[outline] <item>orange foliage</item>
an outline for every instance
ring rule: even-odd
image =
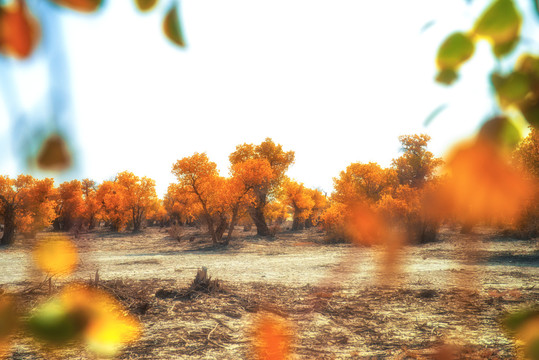
[[[97,186],[94,180],[87,179],[83,179],[81,185],[83,196],[84,207],[83,214],[83,219],[90,229],[94,228],[98,216],[99,210],[99,205],[97,199]]]
[[[201,213],[201,207],[195,194],[190,191],[188,187],[177,184],[170,184],[165,195],[163,202],[168,215],[175,221],[182,223],[187,223],[192,221]]]
[[[287,220],[288,216],[289,216],[288,211],[289,209],[287,203],[277,198],[267,204],[264,209],[264,214],[266,219],[270,225],[275,223],[280,224]]]
[[[266,138],[264,142],[259,145],[248,144],[238,145],[233,153],[228,156],[233,168],[239,164],[254,160],[265,160],[269,164],[272,173],[270,178],[264,169],[264,176],[257,179],[265,179],[257,183],[252,189],[254,196],[253,204],[250,206],[249,213],[257,228],[258,235],[266,236],[270,234],[269,229],[266,222],[264,210],[268,202],[268,198],[275,194],[279,189],[279,187],[288,168],[294,161],[295,156],[293,151],[285,152],[280,145],[274,143],[270,138]],[[253,162],[250,164],[245,164],[246,167],[252,166]]]
[[[134,231],[140,230],[143,222],[148,211],[150,211],[156,206],[157,196],[155,189],[155,181],[146,177],[141,178],[128,171],[125,171],[118,174],[116,178],[116,182],[120,187],[123,198],[124,206],[130,217]]]
[[[30,55],[38,43],[40,35],[40,31],[39,24],[29,12],[23,0],[15,0],[9,5],[0,6],[0,52],[10,56],[21,58],[26,58]]]
[[[293,221],[292,230],[297,230],[305,228],[305,222],[310,216],[315,203],[311,196],[310,189],[305,188],[303,184],[298,183],[289,179],[286,179],[283,184],[284,197],[287,205],[291,208],[293,215]]]
[[[83,217],[85,209],[85,205],[83,197],[82,183],[78,180],[73,180],[69,182],[65,182],[59,185],[57,198],[57,208],[56,210],[58,217],[59,224],[61,229],[68,230],[73,226],[75,222]]]
[[[122,189],[119,184],[113,181],[104,181],[99,187],[96,194],[97,201],[100,205],[100,216],[105,222],[109,223],[114,231],[118,231],[124,228],[129,219],[129,214],[126,207],[126,204],[123,198]]]
[[[427,134],[414,135],[407,135],[399,136],[402,148],[404,152],[402,156],[393,160],[392,164],[396,172],[400,185],[407,185],[414,188],[420,187],[428,181],[433,179],[436,169],[443,164],[441,159],[437,158],[429,151],[426,148],[431,138]]]
[[[334,185],[335,191],[332,197],[336,202],[351,205],[361,202],[373,203],[379,200],[385,192],[389,191],[396,184],[397,180],[395,171],[391,169],[385,169],[375,163],[371,162],[367,164],[357,163],[353,163],[346,168],[346,170],[341,172],[339,178],[334,178]]]
[[[144,177],[140,178],[132,173],[127,171],[118,174],[114,181],[105,181],[100,185],[96,195],[96,199],[101,205],[101,216],[105,221],[109,222],[114,230],[119,230],[126,226],[127,222],[131,222],[134,231],[140,230],[143,222],[147,213],[155,207],[157,199],[154,180]]]
[[[202,209],[202,215],[207,224],[213,243],[219,243],[228,225],[228,210],[229,182],[218,174],[215,163],[210,162],[206,154],[195,153],[195,154],[177,161],[173,166],[172,172],[177,178],[181,187],[184,188],[196,198]]]
[[[19,175],[16,179],[12,179],[6,176],[0,176],[0,215],[3,219],[5,228],[1,243],[8,244],[12,242],[15,229],[18,229],[22,233],[32,236],[38,231],[51,225],[52,220],[55,218],[55,190],[53,186],[53,180],[49,178],[41,180],[36,179],[28,175]]]

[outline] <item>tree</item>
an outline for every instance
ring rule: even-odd
[[[113,231],[118,231],[124,228],[129,220],[129,214],[127,211],[122,189],[117,182],[108,180],[99,185],[96,195],[96,199],[100,207],[100,217],[108,223]]]
[[[85,208],[83,197],[82,183],[78,180],[71,180],[73,181],[65,182],[59,185],[57,193],[57,207],[56,212],[58,216],[55,221],[61,230],[69,230],[74,225],[76,221],[80,221],[83,217]]]
[[[16,179],[12,179],[6,176],[0,176],[0,200],[2,205],[1,212],[4,224],[4,229],[2,238],[0,240],[0,245],[9,245],[13,243],[16,226],[16,220],[18,213],[22,212],[23,204],[23,194],[28,191],[33,181],[32,177],[28,175],[19,175]]]
[[[308,228],[317,225],[321,215],[328,205],[328,201],[326,196],[318,189],[306,189],[308,192],[314,204],[306,221],[305,222],[305,227]]]
[[[163,200],[164,206],[171,220],[179,224],[190,223],[196,218],[201,211],[201,207],[195,194],[191,192],[190,187],[172,183],[169,186]]]
[[[402,156],[393,160],[392,165],[396,171],[400,185],[407,185],[413,188],[419,188],[426,182],[433,178],[436,170],[444,162],[439,158],[435,158],[433,154],[426,149],[431,137],[425,134],[405,135],[399,136],[403,152]]]
[[[435,158],[433,154],[427,150],[428,143],[431,139],[429,135],[423,134],[398,136],[403,153],[400,157],[392,161],[392,166],[396,173],[399,183],[391,193],[385,195],[378,205],[379,210],[395,224],[403,225],[410,240],[422,243],[435,240],[438,232],[438,220],[428,216],[424,208],[425,199],[434,191],[429,185],[435,180],[437,170],[444,162],[439,158]]]
[[[305,228],[305,222],[310,216],[315,203],[311,196],[310,189],[305,188],[303,184],[289,179],[286,179],[283,184],[283,190],[287,205],[292,209],[293,219],[292,230],[300,230]]]
[[[254,201],[249,209],[249,213],[253,221],[257,228],[257,234],[261,236],[269,236],[270,232],[265,219],[264,209],[273,194],[279,187],[283,179],[285,173],[291,164],[293,164],[295,156],[293,151],[286,152],[282,149],[282,145],[276,144],[268,137],[265,141],[258,145],[248,144],[238,145],[233,153],[228,158],[233,166],[251,159],[263,159],[268,162],[272,170],[271,181],[263,182],[253,188],[254,196]]]
[[[391,190],[396,184],[397,180],[395,171],[391,169],[385,169],[376,163],[371,162],[367,164],[359,163],[353,163],[346,168],[346,170],[341,172],[339,177],[334,179],[334,186],[335,190],[332,196],[333,200],[340,203],[351,205],[360,202],[374,203],[382,197],[383,193]]]
[[[172,173],[177,177],[179,184],[195,196],[202,208],[202,215],[208,226],[208,229],[214,244],[219,243],[228,225],[226,194],[228,193],[228,185],[226,179],[220,176],[217,171],[216,164],[210,161],[205,153],[195,153],[195,154],[177,161],[173,166]]]
[[[150,209],[156,204],[157,196],[155,189],[155,181],[146,177],[141,178],[128,171],[125,171],[118,174],[115,181],[119,185],[123,197],[124,207],[127,212],[129,212],[133,227],[134,232],[139,231],[145,219],[145,216]]]
[[[38,180],[29,175],[19,175],[16,179],[12,179],[6,176],[0,176],[0,214],[4,221],[4,230],[2,238],[0,240],[0,245],[9,245],[13,243],[14,239],[15,229],[26,235],[33,236],[38,231],[50,225],[55,216],[55,208],[53,180],[49,178]]]
[[[231,172],[232,176],[229,181],[229,187],[228,198],[231,214],[231,218],[227,240],[230,240],[234,229],[238,221],[244,214],[254,203],[257,189],[268,187],[274,175],[270,163],[265,159],[248,159],[242,162],[231,165]]]
[[[83,200],[84,204],[84,208],[82,217],[88,226],[89,229],[93,229],[97,220],[97,216],[99,212],[99,205],[97,199],[97,186],[94,180],[87,179],[83,179],[81,185]]]
[[[527,137],[523,139],[515,150],[513,154],[513,159],[516,164],[522,168],[531,175],[539,179],[539,132],[536,128],[531,128],[531,130]]]

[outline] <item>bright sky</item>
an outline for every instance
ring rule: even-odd
[[[155,179],[160,196],[174,179],[170,171],[174,161],[197,152],[206,152],[225,176],[228,172],[228,155],[241,143],[258,143],[269,137],[297,155],[288,175],[309,186],[332,192],[332,179],[350,163],[375,161],[386,167],[399,153],[398,135],[427,132],[432,138],[430,150],[441,156],[453,142],[472,133],[486,117],[493,115],[496,110],[488,85],[488,75],[495,66],[488,44],[480,43],[473,60],[463,66],[458,82],[449,89],[434,83],[436,50],[443,39],[454,30],[468,30],[488,1],[475,0],[469,4],[463,0],[362,1],[358,0],[278,0],[264,1],[242,0],[194,0],[181,2],[181,17],[188,47],[183,50],[171,45],[161,31],[161,19],[171,3],[161,0],[158,8],[148,14],[137,13],[132,1],[111,0],[99,13],[89,16],[64,11],[61,16],[67,52],[73,102],[75,135],[79,143],[81,166],[77,178],[89,177],[99,182],[125,170]],[[30,106],[42,96],[35,80],[40,67],[27,64],[16,70],[21,92]],[[0,173],[18,173],[8,145],[1,147]],[[428,115],[441,104],[449,105],[426,129],[423,124]],[[9,128],[0,101],[0,138],[5,141]],[[520,1],[520,8],[528,10],[532,2]],[[421,28],[431,21],[435,23],[422,33]]]

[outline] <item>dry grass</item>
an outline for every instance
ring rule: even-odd
[[[508,241],[495,238],[490,230],[478,230],[474,236],[480,237],[472,251],[459,245],[465,238],[448,228],[441,234],[445,242],[407,248],[402,272],[395,275],[397,281],[393,285],[381,286],[372,270],[380,250],[364,248],[350,254],[348,245],[323,246],[323,235],[315,230],[279,233],[272,241],[258,238],[251,232],[239,232],[241,238],[232,242],[230,248],[212,247],[203,231],[186,227],[186,236],[195,237],[194,241],[181,244],[153,228],[142,235],[93,233],[76,241],[84,262],[76,276],[86,280],[100,266],[98,286],[111,293],[139,318],[145,329],[142,339],[126,348],[119,358],[126,359],[242,359],[251,357],[248,333],[258,312],[267,311],[286,317],[295,325],[294,355],[299,359],[514,359],[512,342],[500,330],[499,318],[508,311],[537,302],[539,295],[537,266],[520,260],[536,255],[534,243]],[[21,293],[21,307],[30,307],[48,297],[48,284],[31,279],[4,283],[2,287]],[[17,338],[13,359],[43,359],[40,349],[23,338]],[[54,354],[57,359],[92,359],[92,355],[78,349],[68,349]],[[11,259],[20,259],[22,249],[15,247],[0,257],[0,264],[5,267]],[[196,273],[200,266],[208,266],[208,273]],[[477,286],[472,287],[462,281],[470,277]],[[54,290],[64,283],[55,279]],[[341,264],[351,258],[358,263]]]

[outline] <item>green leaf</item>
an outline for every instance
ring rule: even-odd
[[[155,6],[158,2],[158,0],[135,0],[135,3],[138,9],[143,12],[146,12],[150,10],[155,7]]]
[[[458,77],[457,73],[453,70],[449,69],[444,69],[446,70],[442,70],[437,74],[436,79],[437,82],[447,85],[451,85]]]
[[[165,34],[172,42],[181,47],[185,47],[186,46],[178,16],[178,10],[175,4],[167,13],[164,19],[163,24],[163,30]]]
[[[81,312],[68,311],[63,303],[57,299],[52,299],[36,308],[28,320],[27,326],[31,334],[38,339],[48,343],[59,345],[65,345],[79,338],[87,324],[89,319],[88,315]]]
[[[539,315],[539,308],[527,308],[525,309],[521,309],[509,314],[504,318],[502,323],[506,330],[513,334],[517,332],[526,322]]]
[[[523,72],[536,79],[539,79],[539,57],[534,56],[529,54],[523,54],[519,59],[517,64],[516,69]]]
[[[497,58],[501,58],[511,53],[516,47],[520,40],[518,37],[513,40],[505,43],[499,44],[494,44],[493,49],[494,54]]]
[[[519,107],[524,117],[529,124],[536,129],[539,129],[539,101],[536,99],[530,99],[521,104]]]
[[[474,28],[474,33],[480,36],[488,39],[494,44],[506,44],[515,40],[518,38],[522,22],[522,18],[515,6],[512,0],[495,0],[476,21]]]
[[[438,51],[436,61],[438,67],[442,70],[448,69],[453,70],[457,70],[459,66],[473,55],[475,48],[473,41],[468,35],[461,32],[457,32],[452,34],[443,42]]]
[[[498,116],[489,120],[483,124],[479,132],[478,137],[489,142],[493,143],[499,147],[513,149],[518,144],[521,139],[521,134],[515,125],[505,116]]]
[[[529,76],[523,72],[515,71],[504,77],[498,74],[493,74],[492,81],[496,90],[502,106],[509,105],[524,99],[531,89],[531,82]]]

